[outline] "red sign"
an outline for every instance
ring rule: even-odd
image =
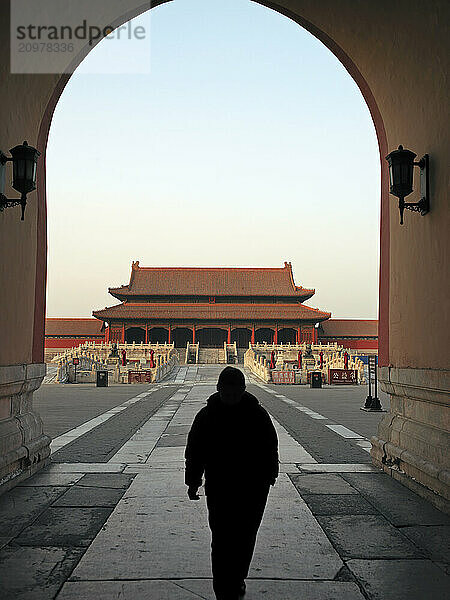
[[[128,383],[151,383],[151,371],[129,371],[128,374]]]
[[[329,369],[329,384],[358,384],[358,370],[342,369]]]
[[[77,366],[78,364],[79,366],[79,358],[73,358],[73,365]]]
[[[272,379],[273,383],[278,384],[295,384],[295,373],[293,370],[277,371],[273,370],[272,373]]]

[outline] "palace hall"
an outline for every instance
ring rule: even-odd
[[[282,268],[231,268],[143,267],[137,261],[132,263],[131,274],[129,284],[109,289],[109,293],[121,303],[93,312],[93,316],[105,323],[105,341],[146,343],[161,342],[174,343],[176,347],[186,347],[187,342],[198,343],[204,347],[219,347],[226,343],[235,343],[242,348],[257,342],[281,343],[317,342],[319,324],[330,318],[331,314],[302,304],[314,295],[315,290],[295,285],[291,262],[285,262]]]

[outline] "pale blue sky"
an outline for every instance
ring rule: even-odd
[[[354,81],[330,51],[295,22],[248,0],[228,0],[225,7],[217,0],[175,0],[134,21],[150,29],[150,68],[148,74],[94,75],[87,71],[108,69],[113,64],[133,65],[143,58],[136,43],[101,41],[71,78],[57,106],[51,129],[47,159],[49,226],[48,316],[90,316],[92,310],[116,303],[106,288],[128,282],[132,259],[145,266],[282,266],[285,259],[292,262],[296,284],[316,288],[316,294],[307,304],[332,312],[335,318],[377,318],[379,222],[379,157],[376,137],[369,111]]]

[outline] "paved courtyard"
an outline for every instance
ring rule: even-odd
[[[36,405],[52,438],[52,464],[29,480],[0,497],[0,598],[19,600],[132,600],[213,600],[209,552],[210,537],[204,496],[197,502],[189,501],[183,481],[186,435],[197,411],[214,390],[221,365],[181,367],[163,384],[96,388],[90,385],[44,385],[36,395]],[[271,490],[248,581],[246,600],[428,600],[448,598],[449,518],[370,464],[369,441],[381,416],[358,410],[365,400],[366,387],[331,387],[318,390],[295,386],[276,386],[260,383],[246,373],[249,391],[255,394],[271,415],[279,437],[280,476]]]

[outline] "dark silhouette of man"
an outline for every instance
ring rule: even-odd
[[[197,492],[205,475],[205,491],[208,510],[208,520],[212,535],[211,558],[214,590],[217,600],[237,600],[245,595],[245,582],[255,546],[257,533],[262,519],[270,486],[275,484],[278,473],[278,441],[275,429],[268,413],[259,403],[256,397],[245,390],[245,379],[241,370],[227,366],[220,374],[216,392],[208,398],[207,403],[196,415],[189,433],[185,453],[186,464],[185,482],[188,487],[188,495],[191,500],[199,500]]]

